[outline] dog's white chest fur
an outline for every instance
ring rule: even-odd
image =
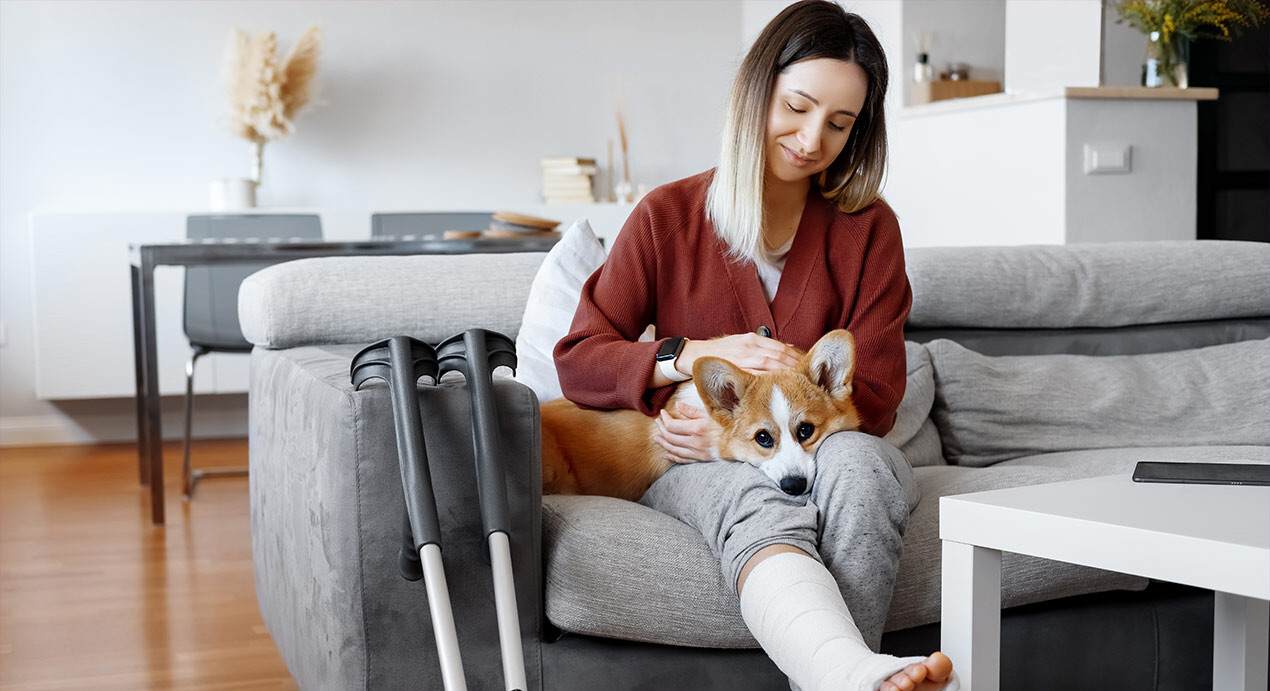
[[[679,386],[670,401],[669,410],[677,413],[675,405],[679,403],[694,407],[705,413],[707,408],[694,382],[688,381]],[[711,460],[722,460],[717,442],[710,447]],[[711,420],[713,426],[717,427],[717,423]]]
[[[704,411],[706,407],[695,385],[691,382],[686,382],[679,387],[673,397],[673,402],[680,402],[700,409]]]

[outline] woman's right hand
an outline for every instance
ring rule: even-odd
[[[780,370],[796,366],[801,355],[800,351],[777,340],[752,333],[747,333],[707,340],[691,340],[687,341],[675,367],[685,374],[691,374],[695,361],[702,357],[716,357],[726,360],[751,373]]]

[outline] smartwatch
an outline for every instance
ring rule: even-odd
[[[658,349],[655,358],[659,370],[665,377],[673,382],[679,382],[691,379],[690,375],[683,374],[675,367],[675,363],[682,352],[687,339],[680,337],[673,337],[665,340]]]

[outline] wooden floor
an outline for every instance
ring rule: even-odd
[[[201,482],[194,502],[183,502],[179,487],[179,445],[166,446],[167,528],[150,526],[148,491],[139,486],[135,446],[130,444],[83,447],[0,448],[0,690],[101,689],[297,689],[262,622],[255,597],[250,549],[247,479],[214,479]],[[195,447],[195,465],[242,465],[247,455],[246,440],[203,441]]]

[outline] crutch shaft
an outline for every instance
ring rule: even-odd
[[[425,584],[438,655],[441,669],[443,685],[446,691],[466,691],[466,682],[462,666],[454,620],[439,545],[430,542],[420,549],[420,556],[423,566]]]
[[[527,687],[511,560],[510,544],[506,533],[497,532],[489,535],[488,543],[493,575],[496,613],[500,642],[502,664],[506,688],[510,691],[524,691]]]

